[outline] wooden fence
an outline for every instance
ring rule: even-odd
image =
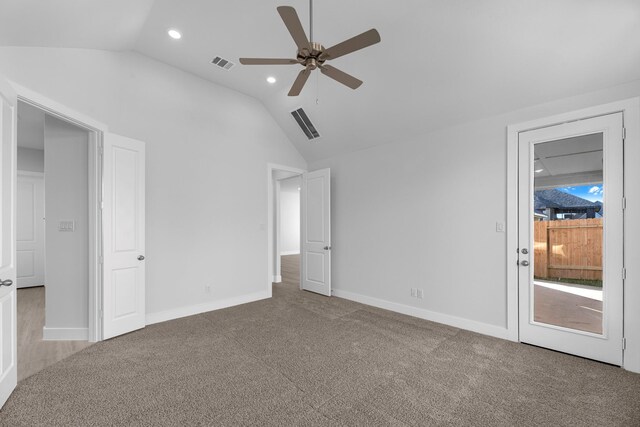
[[[564,220],[552,221],[538,221],[534,223],[534,273],[535,277],[552,279],[556,278],[602,280],[603,218],[597,219]]]

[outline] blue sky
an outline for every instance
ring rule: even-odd
[[[575,186],[557,188],[558,190],[563,191],[581,198],[594,202],[598,201],[602,202],[603,192],[603,184],[597,185]]]

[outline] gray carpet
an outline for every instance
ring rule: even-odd
[[[272,299],[159,324],[90,347],[22,381],[0,414],[2,426],[179,425],[482,425],[573,425],[585,426],[640,425],[640,376],[622,369],[542,349],[504,341],[338,299],[301,292],[291,282],[275,285]]]

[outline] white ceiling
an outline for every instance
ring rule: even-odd
[[[281,191],[288,192],[297,192],[301,185],[301,180],[300,176],[297,176],[285,179],[284,179],[280,181],[280,187]]]
[[[534,169],[541,171],[536,173],[536,178],[541,177],[583,173],[588,172],[603,171],[603,137],[602,133],[597,133],[568,138],[560,140],[536,144],[534,149],[535,151],[535,158]]]
[[[236,61],[240,57],[294,57],[295,47],[275,8],[283,3],[294,6],[308,29],[308,0],[255,0],[229,1],[193,0],[118,1],[80,0],[0,0],[0,45],[61,46],[121,50],[133,50],[260,99],[306,159],[310,161],[389,142],[402,141],[425,132],[545,102],[635,80],[640,77],[640,1],[636,0],[446,0],[363,1],[315,0],[314,5],[314,39],[329,46],[371,28],[378,28],[382,43],[336,60],[331,64],[365,81],[355,92],[315,72],[298,98],[285,96],[299,69],[295,66],[236,66],[228,72],[209,64],[216,55]],[[322,136],[317,142],[308,142],[288,112],[302,105]],[[180,29],[184,37],[176,42],[165,35],[169,27]],[[271,74],[279,80],[270,87],[264,79]]]
[[[112,50],[129,50],[133,48],[153,4],[153,0],[111,0],[105,1],[93,0],[0,0],[0,45],[81,48]]]

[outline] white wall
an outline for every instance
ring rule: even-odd
[[[111,131],[146,142],[147,168],[146,215],[147,311],[151,322],[189,312],[191,306],[201,308],[224,301],[238,301],[240,297],[266,295],[267,257],[267,162],[305,169],[306,163],[259,101],[226,88],[216,85],[135,53],[117,53],[93,50],[0,47],[0,72],[15,82],[108,125]],[[212,291],[206,292],[205,285],[210,285]]]
[[[89,259],[88,198],[88,132],[73,126],[55,118],[47,116],[45,120],[45,237],[45,264],[46,284],[45,325],[46,329],[59,328],[88,328]],[[75,232],[62,232],[58,230],[59,221],[75,221]]]
[[[17,169],[22,171],[39,172],[44,172],[44,151],[30,148],[18,147],[17,152]]]
[[[332,169],[332,283],[336,294],[373,302],[381,300],[393,308],[411,307],[413,313],[500,336],[506,336],[507,317],[506,234],[496,232],[496,222],[506,220],[507,150],[507,125],[640,95],[640,80],[630,84],[530,108],[419,136],[409,141],[401,141],[316,162],[310,165],[310,170],[328,167]],[[633,166],[626,178],[627,196],[636,198],[628,203],[627,216],[631,217],[632,206],[639,212],[640,188],[636,165],[640,164],[640,141],[627,141],[626,163]],[[640,287],[640,272],[628,272],[627,290]],[[640,227],[628,228],[627,242],[640,241]],[[424,300],[410,297],[410,288],[424,288]],[[640,306],[640,293],[636,292],[627,303]]]
[[[300,177],[295,177],[280,181],[280,254],[283,255],[300,254],[300,193],[298,189],[300,185]]]

